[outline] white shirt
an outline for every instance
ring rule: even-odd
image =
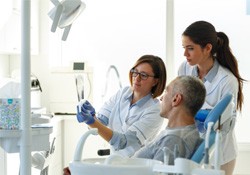
[[[212,68],[205,77],[203,81],[206,89],[206,97],[204,105],[203,104],[202,109],[212,109],[227,93],[231,93],[234,98],[233,100],[234,104],[237,104],[238,82],[236,78],[227,68],[223,67],[219,64],[216,59]],[[236,158],[237,154],[237,145],[234,132],[234,128],[236,116],[237,115],[236,110],[236,105],[234,105],[232,115],[229,120],[224,123],[222,127],[222,152],[221,165],[222,165]],[[198,71],[197,66],[190,66],[185,60],[179,68],[178,75],[192,75],[198,77]]]
[[[119,91],[112,97],[107,101],[99,111],[97,117],[105,124],[114,131],[110,143],[113,149],[117,151],[124,156],[132,156],[141,146],[145,144],[145,141],[151,140],[159,131],[163,123],[163,119],[160,115],[160,104],[158,99],[153,99],[151,94],[149,94],[138,101],[132,105],[131,104],[132,97],[133,93],[130,87],[125,87]],[[124,149],[124,141],[126,141],[126,146]],[[127,138],[124,140],[125,136]]]

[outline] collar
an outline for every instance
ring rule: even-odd
[[[213,66],[204,78],[204,82],[209,81],[211,83],[212,81],[215,77],[217,73],[219,68],[219,64],[216,58],[214,61],[214,62]],[[196,65],[193,70],[192,73],[193,76],[198,77],[198,66]]]
[[[145,104],[151,97],[152,99],[152,96],[150,92],[149,94],[145,96],[132,105],[132,106],[136,105],[141,106]],[[133,97],[133,92],[131,92],[131,93],[127,98],[127,100],[131,101]]]

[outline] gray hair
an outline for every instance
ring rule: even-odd
[[[204,85],[202,81],[199,79],[195,77],[191,76],[178,76],[174,84],[174,91],[177,92],[181,93],[183,97],[184,106],[188,109],[193,116],[194,116],[202,106],[204,103],[206,95],[206,90]]]

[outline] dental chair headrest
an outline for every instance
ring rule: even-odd
[[[224,111],[227,112],[226,116],[230,116],[229,112],[231,112],[232,106],[233,105],[229,105],[232,100],[233,96],[233,95],[228,93],[218,102],[212,110],[210,109],[203,109],[198,111],[195,117],[196,122],[197,124],[197,126],[200,132],[203,132],[207,129],[208,125],[209,122],[213,122],[215,124],[219,119],[222,114],[223,116]],[[224,121],[227,120],[226,118],[222,120]]]
[[[231,95],[233,94],[226,94],[224,98],[220,100],[210,112],[209,112],[207,117],[204,123],[206,130],[207,128],[207,126],[209,122],[217,123],[216,122],[218,121],[220,117],[223,113],[231,101],[233,96]]]

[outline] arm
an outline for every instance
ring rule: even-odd
[[[97,128],[98,130],[98,134],[102,137],[108,142],[110,141],[113,135],[113,131],[109,128],[104,125],[98,120],[95,119],[94,123],[93,123],[89,125],[91,128]]]
[[[185,151],[183,142],[181,138],[177,136],[168,134],[166,135],[160,135],[153,141],[149,144],[143,147],[139,150],[137,151],[133,157],[142,158],[152,159],[161,161],[167,164],[173,165],[174,161],[174,153],[176,145],[177,145],[180,157],[185,157]],[[167,162],[164,162],[164,157],[164,155],[166,159],[165,160]],[[164,150],[165,148],[166,152],[164,154]]]

